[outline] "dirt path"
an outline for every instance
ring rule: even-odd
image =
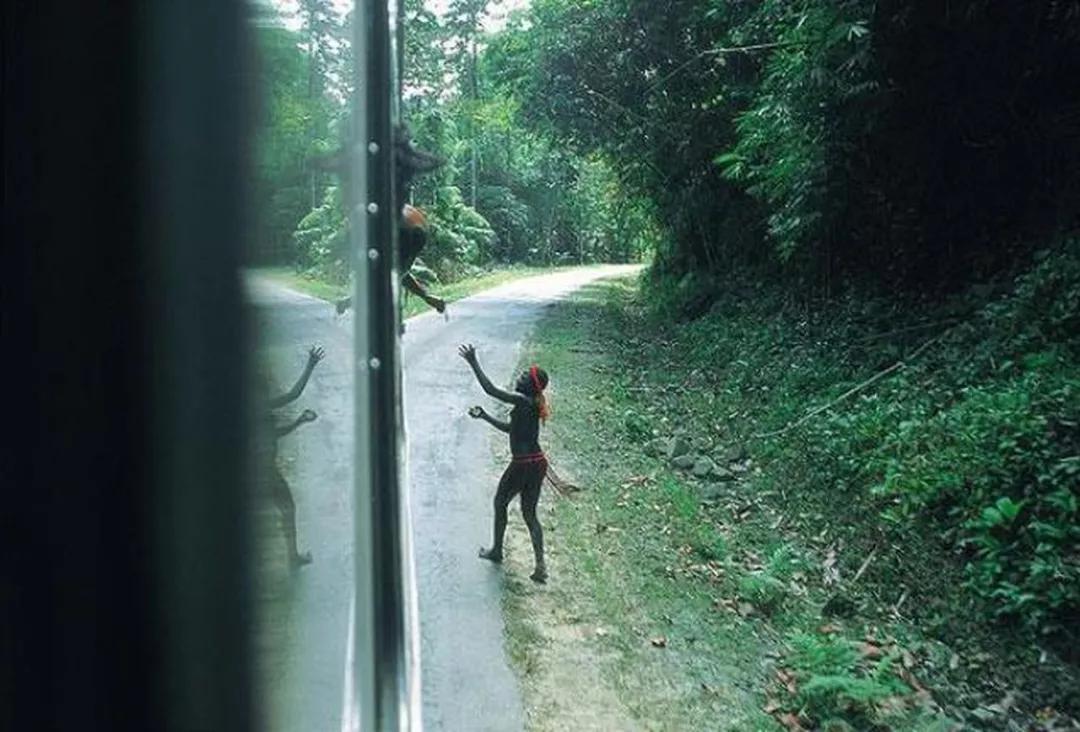
[[[509,650],[523,681],[526,729],[537,732],[561,732],[565,730],[626,732],[643,729],[624,706],[604,670],[616,658],[589,641],[607,632],[605,628],[585,622],[571,609],[578,604],[575,588],[567,582],[566,553],[556,540],[548,542],[548,561],[553,581],[542,588],[525,579],[530,571],[531,544],[523,522],[514,518],[509,526],[507,568],[512,577],[507,584]],[[541,509],[541,521],[549,530],[554,526],[554,502],[562,499],[549,490]]]

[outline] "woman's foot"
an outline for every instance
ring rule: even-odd
[[[501,563],[503,558],[502,550],[488,549],[481,548],[479,552],[479,557],[495,563]]]
[[[548,576],[545,565],[541,564],[535,568],[533,573],[530,577],[533,581],[542,584],[546,583]]]
[[[299,551],[290,557],[290,564],[294,567],[300,567],[312,563],[312,556],[309,550],[308,552],[299,553]]]

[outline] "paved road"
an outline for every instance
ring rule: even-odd
[[[464,411],[472,403],[489,403],[456,353],[457,344],[468,341],[477,345],[483,366],[497,383],[509,383],[518,360],[523,339],[548,306],[575,289],[595,279],[629,271],[624,267],[595,267],[519,280],[450,305],[450,321],[431,313],[411,319],[403,340],[410,483],[421,632],[423,717],[426,729],[453,732],[520,730],[524,724],[518,687],[504,650],[500,604],[502,571],[476,558],[477,548],[490,540],[491,500],[498,473],[492,462],[490,430],[466,417]],[[351,322],[334,316],[330,305],[258,280],[249,289],[258,308],[263,351],[276,385],[285,389],[303,366],[306,343],[321,342],[328,352],[295,410],[314,408],[321,418],[281,441],[282,462],[297,499],[301,545],[313,551],[315,563],[299,572],[289,572],[282,562],[278,536],[268,527],[260,532],[260,623],[257,638],[267,728],[277,730],[339,730],[342,702],[345,643],[350,592],[351,379],[349,362]]]
[[[260,496],[257,505],[257,630],[255,634],[260,693],[261,728],[277,732],[340,731],[345,651],[352,586],[352,449],[353,417],[350,331],[335,319],[333,307],[326,302],[290,291],[265,280],[249,280],[252,301],[256,302],[260,361],[267,368],[276,393],[287,390],[303,369],[308,345],[319,342],[327,352],[300,399],[279,411],[287,419],[310,407],[320,418],[279,441],[279,463],[292,489],[297,505],[300,549],[311,551],[315,562],[299,571],[291,571],[285,561],[284,545],[274,508],[266,496]]]

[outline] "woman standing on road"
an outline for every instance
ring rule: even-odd
[[[548,468],[547,460],[538,443],[539,423],[547,418],[548,412],[544,391],[549,381],[547,373],[535,365],[520,375],[512,392],[505,391],[495,386],[480,367],[474,346],[460,345],[459,354],[470,366],[484,391],[489,395],[512,406],[509,422],[500,421],[491,416],[480,406],[471,407],[468,414],[475,419],[482,419],[509,436],[512,459],[502,476],[494,500],[494,540],[491,549],[480,549],[480,557],[498,563],[502,561],[508,504],[520,493],[522,514],[529,531],[535,556],[535,569],[530,578],[539,583],[546,582],[547,574],[544,558],[543,534],[536,512],[542,484]]]

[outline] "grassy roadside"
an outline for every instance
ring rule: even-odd
[[[552,268],[515,266],[496,269],[484,272],[480,275],[445,284],[440,283],[429,286],[429,292],[450,302],[467,297],[473,294],[513,280],[552,271]],[[277,267],[260,270],[266,276],[297,291],[331,302],[335,302],[349,294],[349,287],[332,283],[297,272],[291,268]],[[429,307],[417,297],[406,293],[402,317],[407,318],[428,311]]]
[[[349,294],[348,286],[333,283],[298,272],[291,267],[265,267],[258,270],[259,274],[299,292],[333,303]]]
[[[449,302],[464,298],[476,293],[514,280],[555,271],[555,268],[515,266],[497,269],[447,284],[434,284],[427,287],[430,293]],[[406,294],[404,306],[403,317],[407,318],[431,310],[428,306],[416,296]]]
[[[588,287],[546,319],[523,358],[541,363],[552,374],[554,415],[545,437],[555,466],[587,487],[568,499],[548,491],[541,503],[553,581],[542,589],[514,579],[525,572],[509,572],[505,603],[509,652],[522,676],[530,729],[772,729],[775,725],[760,708],[755,686],[772,664],[773,633],[720,607],[728,554],[720,537],[708,539],[700,557],[691,548],[700,508],[690,489],[637,449],[611,449],[625,441],[612,417],[635,396],[616,388],[612,380],[617,358],[609,351],[612,334],[626,335],[612,302],[633,292],[632,279]],[[528,536],[511,521],[511,561],[528,562]]]
[[[542,503],[553,581],[542,589],[512,579],[527,575],[528,537],[511,521],[510,562],[524,565],[510,575],[505,603],[509,652],[521,676],[530,729],[833,729],[1069,729],[1065,708],[1077,681],[1074,668],[1015,629],[995,629],[973,621],[974,606],[959,589],[963,574],[934,535],[892,534],[877,518],[881,505],[860,498],[844,483],[813,493],[814,475],[804,473],[809,457],[852,417],[843,410],[805,431],[750,439],[777,430],[866,376],[812,324],[780,317],[768,307],[723,305],[697,323],[657,326],[632,279],[590,286],[543,322],[522,360],[542,363],[552,375],[555,416],[544,436],[556,466],[587,489],[569,499],[547,492]],[[915,369],[860,401],[861,410],[908,396],[908,378],[927,392],[927,374]],[[870,375],[889,363],[885,350],[870,354]],[[850,443],[829,460],[848,460],[866,448]],[[695,457],[680,470],[667,451]]]

